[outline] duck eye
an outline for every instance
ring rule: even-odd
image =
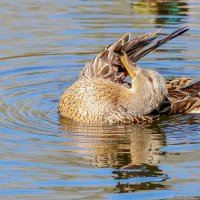
[[[152,84],[153,82],[153,78],[152,77],[148,77],[148,79]]]

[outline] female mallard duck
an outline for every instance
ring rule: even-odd
[[[152,70],[139,68],[140,67],[134,63],[153,50],[170,40],[182,34],[189,29],[186,27],[178,30],[158,41],[150,47],[143,50],[143,49],[157,38],[157,31],[139,36],[133,39],[130,39],[130,33],[125,34],[119,41],[108,46],[90,62],[86,64],[79,78],[71,87],[67,89],[61,97],[59,104],[60,115],[80,124],[89,124],[98,125],[122,123],[144,123],[152,121],[152,117],[147,115],[157,111],[161,113],[167,112],[173,114],[183,112],[189,112],[200,107],[200,97],[198,93],[200,90],[200,82],[190,85],[189,84],[191,79],[187,78],[181,78],[165,82],[167,81],[157,72]],[[132,85],[124,82],[125,77],[129,74],[132,79]]]

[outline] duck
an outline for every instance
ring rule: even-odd
[[[116,42],[109,45],[92,60],[85,65],[76,82],[69,87],[62,95],[59,102],[59,110],[60,116],[77,124],[86,125],[100,125],[127,124],[150,123],[161,114],[172,114],[192,112],[196,112],[200,111],[200,81],[193,83],[190,77],[181,77],[171,80],[167,80],[160,74],[154,70],[146,69],[139,66],[136,62],[155,49],[176,37],[181,35],[190,29],[188,27],[184,27],[177,30],[161,39],[157,40],[159,30],[141,35],[131,39],[131,33],[126,33]],[[125,80],[126,76],[131,76],[131,83]]]

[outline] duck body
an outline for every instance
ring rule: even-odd
[[[162,103],[167,94],[167,90],[164,78],[156,72],[152,71],[153,70],[138,69],[137,75],[137,79],[132,81],[132,87],[128,88],[121,84],[108,80],[101,78],[84,78],[77,81],[62,95],[60,100],[59,107],[60,112],[61,116],[71,119],[76,122],[83,124],[104,124],[135,123],[148,122],[152,120],[150,117],[146,116],[159,107]],[[146,77],[152,77],[148,83],[141,81],[146,79]],[[156,77],[157,82],[152,82],[150,81]]]
[[[189,29],[186,27],[178,30],[158,41],[153,45],[143,50],[143,49],[157,38],[157,31],[139,36],[133,39],[130,38],[130,33],[125,34],[121,39],[107,47],[94,58],[93,60],[86,64],[77,81],[63,93],[60,99],[59,106],[59,111],[61,116],[79,124],[97,125],[114,124],[143,123],[152,122],[152,118],[148,115],[155,112],[172,114],[197,111],[200,110],[200,98],[199,94],[200,88],[200,81],[191,85],[191,79],[187,78],[183,78],[167,81],[156,71],[141,68],[134,63],[153,50],[172,39],[182,34]],[[132,79],[132,83],[127,85],[131,86],[129,87],[124,83],[124,80],[127,75],[130,75]]]
[[[121,84],[100,78],[87,78],[85,79],[81,79],[77,81],[66,91],[64,93],[61,97],[59,105],[59,110],[61,115],[72,120],[80,123],[95,124],[105,124],[109,121],[109,116],[117,107],[120,103],[120,96],[123,91],[128,89],[122,86]]]

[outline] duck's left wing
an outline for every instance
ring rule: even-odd
[[[155,35],[158,31],[150,33],[149,33],[139,36],[135,38],[131,39],[131,34],[127,33],[124,35],[116,42],[112,44],[107,47],[94,58],[93,60],[86,64],[82,72],[81,73],[79,78],[101,77],[102,78],[114,81],[115,82],[122,82],[125,77],[126,77],[127,73],[125,69],[122,65],[119,57],[119,53],[122,51],[129,53],[129,55],[133,55],[134,53],[139,51],[146,46],[155,40],[158,37]]]
[[[105,48],[102,52],[97,55],[93,60],[86,64],[82,72],[81,73],[79,78],[99,77],[113,81],[121,83],[128,74],[121,62],[119,55],[123,50],[134,63],[139,60],[146,55],[155,49],[164,44],[170,40],[184,33],[190,28],[185,27],[174,31],[174,32],[159,40],[151,46],[147,48],[146,47],[154,41],[157,37],[157,31],[141,35],[135,38],[131,39],[131,33],[126,33],[121,39]]]

